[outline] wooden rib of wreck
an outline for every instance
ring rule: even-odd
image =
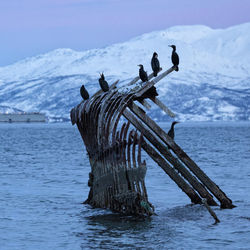
[[[155,96],[152,96],[151,91],[154,85],[176,68],[172,67],[158,76],[151,81],[153,74],[149,75],[149,81],[142,86],[142,83],[138,84],[127,93],[122,93],[117,87],[118,80],[110,86],[110,91],[105,93],[100,90],[87,101],[83,101],[71,110],[71,120],[73,125],[76,124],[86,147],[89,158],[91,169],[88,184],[90,188],[88,197],[85,202],[95,207],[106,208],[122,213],[136,215],[152,215],[154,212],[154,206],[149,202],[147,192],[144,181],[147,169],[145,160],[141,160],[141,150],[143,149],[169,176],[190,199],[192,203],[201,204],[203,199],[206,199],[208,205],[216,205],[219,200],[221,208],[234,208],[232,202],[226,195],[197,165],[165,132],[159,125],[150,118],[142,107],[143,105],[147,110],[151,107],[146,99],[150,100],[160,107],[165,112],[172,117],[176,116]],[[127,85],[133,85],[139,80],[138,76]],[[122,116],[126,118],[126,122],[120,125]],[[142,105],[139,106],[135,103],[139,101]]]

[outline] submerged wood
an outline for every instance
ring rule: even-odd
[[[128,93],[121,93],[117,87],[118,81],[111,85],[108,92],[99,91],[88,100],[82,102],[71,110],[71,118],[72,124],[76,124],[86,147],[89,158],[91,168],[88,184],[90,188],[88,199],[84,202],[96,207],[107,208],[114,211],[127,214],[149,216],[155,213],[153,205],[149,202],[144,179],[147,171],[146,161],[142,159],[141,150],[144,150],[164,171],[190,199],[192,203],[202,203],[202,199],[206,199],[208,205],[217,205],[215,198],[220,202],[222,208],[230,208],[234,207],[231,200],[225,194],[197,165],[165,132],[160,126],[149,117],[144,109],[136,105],[135,101],[139,101],[146,109],[152,108],[146,100],[150,100],[170,116],[174,118],[174,113],[153,94],[156,93],[154,85],[174,70],[176,68],[173,67],[153,78],[153,74],[149,74],[149,81],[146,83],[140,83]],[[136,84],[140,77],[135,77],[128,85]]]
[[[217,216],[215,212],[212,210],[208,204],[206,199],[203,199],[202,202],[210,214],[214,219],[215,220],[215,224],[219,223],[220,221]]]

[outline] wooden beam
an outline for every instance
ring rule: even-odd
[[[164,157],[164,158],[172,164],[193,187],[203,198],[207,198],[208,201],[210,205],[217,205],[217,204],[213,199],[213,198],[209,193],[198,181],[195,177],[191,175],[187,169],[168,151],[166,146],[162,144],[162,142],[148,129],[134,116],[129,111],[125,110],[125,116],[138,130],[142,132],[145,137],[155,146]],[[138,109],[140,109],[139,106]],[[138,113],[137,110],[136,113]]]
[[[218,205],[213,199],[213,198],[206,189],[182,164],[178,159],[173,156],[169,150],[166,150],[167,146],[162,146],[159,143],[159,147],[161,147],[160,151],[167,160],[176,168],[178,172],[180,172],[185,179],[191,184],[193,188],[197,190],[197,191],[201,196],[202,197],[207,199],[209,203],[209,205]],[[135,104],[133,102],[129,107],[132,112],[143,121],[147,124],[150,120],[150,119],[142,109]],[[157,134],[156,132],[156,136],[158,136]],[[159,139],[161,139],[160,136]]]
[[[138,80],[140,80],[139,76],[138,76],[136,77],[132,80],[132,81],[128,83],[128,86],[135,84]],[[149,81],[150,80],[154,77],[153,73],[151,73],[148,77]],[[163,69],[161,68],[159,72]]]
[[[143,100],[139,100],[140,103],[148,110],[150,110],[151,106],[144,98]]]
[[[155,80],[149,81],[144,85],[142,87],[135,95],[137,98],[140,97],[153,86],[163,78],[169,74],[173,71],[174,71],[175,67],[174,69],[173,67],[169,69],[158,76],[153,79]]]
[[[150,99],[157,105],[167,114],[171,117],[174,118],[176,115],[166,106],[165,105],[165,104],[160,101],[157,97],[151,97]]]
[[[184,192],[189,196],[192,201],[193,202],[197,203],[201,203],[201,198],[196,194],[195,196],[195,191],[192,192],[192,188],[187,184],[183,178],[181,178],[169,164],[148,144],[142,143],[142,147],[149,155],[153,160],[157,162],[170,177],[170,178],[174,180],[179,187],[181,187]],[[127,109],[123,111],[123,113],[127,120],[129,120],[143,135],[150,143],[152,143],[160,152],[164,147],[160,141],[156,139],[154,135],[147,129],[146,129],[140,121],[130,112]],[[191,191],[191,196],[190,197],[190,193]],[[171,168],[172,170],[168,169]],[[175,172],[176,174],[173,173]]]
[[[159,127],[156,123],[145,114],[142,118],[144,123],[156,133],[163,142],[173,150],[173,151],[180,159],[197,177],[210,191],[221,203],[221,207],[224,208],[231,208],[235,207],[232,203],[232,202],[220,188],[205,174],[189,156],[167,135],[164,130]],[[134,103],[131,103],[130,109],[131,107],[133,111],[137,108]],[[136,126],[140,126],[143,131],[145,127],[142,125],[140,125],[139,120]],[[125,117],[127,116],[124,113]],[[138,115],[140,115],[139,112]],[[136,128],[139,129],[138,127]]]
[[[216,224],[220,222],[220,221],[215,213],[210,207],[208,204],[206,199],[202,199],[202,202],[207,209],[211,216],[215,219],[215,223],[213,224]]]
[[[201,203],[201,199],[197,194],[185,181],[161,156],[156,150],[143,140],[141,145],[144,150],[169,176],[178,186],[184,193],[186,193],[193,203],[198,204],[196,203]]]

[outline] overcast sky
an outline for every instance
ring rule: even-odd
[[[250,21],[250,0],[166,0],[0,0],[0,67],[17,61],[26,57],[32,56],[47,52],[57,48],[70,48],[76,50],[83,50],[102,47],[115,43],[125,41],[133,37],[144,33],[167,28],[176,25],[183,25],[202,24],[207,25],[213,28],[223,28]]]

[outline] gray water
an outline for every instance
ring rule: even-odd
[[[149,219],[141,220],[116,214],[100,209],[94,209],[81,203],[87,198],[88,192],[87,180],[90,168],[85,149],[77,129],[69,124],[0,124],[0,249],[121,249],[250,249],[250,123],[223,123],[181,123],[176,126],[176,141],[207,174],[232,200],[237,207],[233,209],[222,210],[217,207],[212,207],[222,223],[214,225],[214,220],[202,205],[191,205],[189,199],[176,185],[147,155],[142,154],[147,163],[146,185],[149,195],[149,199],[154,205],[158,216],[154,216]],[[167,130],[170,124],[160,124]]]

